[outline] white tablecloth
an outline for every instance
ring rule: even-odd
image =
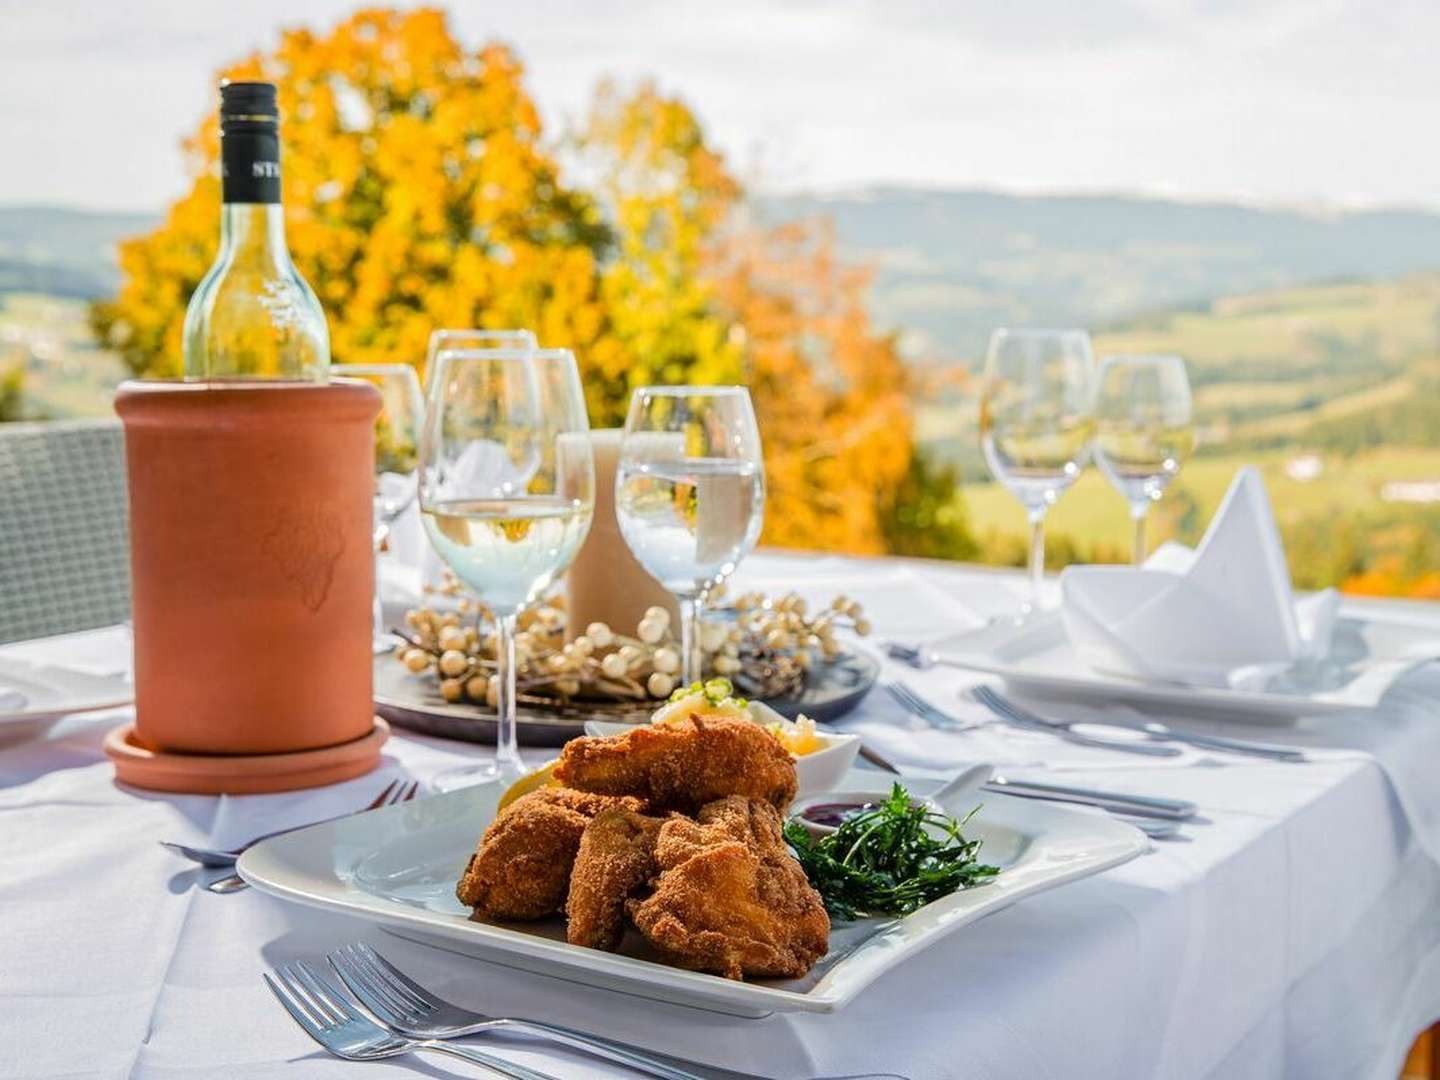
[[[477,750],[398,734],[388,746],[383,772],[332,788],[283,796],[228,798],[162,796],[117,788],[99,748],[104,732],[127,714],[69,719],[47,736],[0,750],[0,1077],[307,1077],[479,1074],[475,1068],[434,1058],[357,1066],[326,1057],[283,1013],[258,978],[266,968],[364,938],[439,992],[492,1013],[546,1017],[699,1062],[780,1078],[882,1072],[913,1078],[1395,1078],[1411,1039],[1440,1014],[1440,786],[1440,677],[1422,672],[1401,687],[1378,713],[1249,734],[1346,749],[1303,765],[1273,765],[1197,753],[1175,763],[1150,762],[989,729],[962,735],[917,731],[884,694],[873,694],[850,725],[902,751],[906,726],[927,745],[925,761],[1002,754],[1011,774],[1041,776],[1058,766],[1072,782],[1194,799],[1203,814],[1180,838],[1108,873],[1026,901],[958,933],[888,976],[841,1013],[742,1020],[566,984],[394,939],[362,924],[288,905],[252,891],[221,897],[198,887],[209,875],[157,846],[159,838],[223,842],[363,804],[392,775],[426,776]],[[840,590],[863,601],[879,632],[918,638],[951,630],[1013,601],[1013,577],[911,563],[763,556],[746,564],[743,587],[796,588],[824,599]],[[125,663],[129,639],[122,630],[8,647],[3,652],[103,670]],[[623,1076],[592,1060],[535,1043],[491,1042],[492,1049],[560,1077]],[[949,704],[969,677],[943,671],[906,675]]]

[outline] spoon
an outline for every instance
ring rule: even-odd
[[[928,800],[936,804],[946,813],[953,817],[959,816],[958,812],[964,804],[970,803],[979,792],[981,786],[990,780],[993,774],[993,766],[987,763],[979,763],[964,769],[935,792],[928,796]]]

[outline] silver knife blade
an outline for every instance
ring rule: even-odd
[[[1199,809],[1193,802],[1151,796],[1137,795],[1011,779],[1004,777],[995,777],[982,786],[982,790],[1025,797],[1097,806],[1104,809],[1137,816],[1182,820],[1193,817]]]

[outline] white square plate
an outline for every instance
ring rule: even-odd
[[[1336,624],[1332,661],[1325,662],[1306,684],[1277,682],[1262,689],[1217,688],[1140,680],[1095,670],[1082,661],[1071,645],[1058,611],[1047,611],[1021,624],[999,619],[986,627],[931,642],[927,648],[943,663],[999,676],[1019,689],[1050,696],[1062,695],[1099,703],[1130,701],[1141,705],[1164,706],[1182,713],[1224,714],[1228,720],[1275,724],[1306,716],[1374,708],[1389,688],[1410,671],[1440,657],[1440,628],[1425,623],[1356,612],[1342,613]]]
[[[804,979],[739,981],[671,967],[648,956],[643,939],[632,929],[618,954],[566,944],[562,920],[496,925],[473,922],[453,894],[455,883],[498,802],[499,787],[484,785],[316,825],[260,843],[242,855],[237,870],[252,886],[288,900],[359,917],[401,935],[505,965],[630,994],[744,1016],[760,1016],[777,1011],[831,1012],[846,1005],[878,976],[948,934],[1019,899],[1122,864],[1148,848],[1141,832],[1108,816],[992,794],[965,831],[984,840],[980,858],[1004,868],[991,884],[952,894],[903,919],[869,919],[834,927],[827,956]],[[876,773],[850,773],[850,787],[874,787]],[[912,789],[921,794],[934,785],[916,781]]]

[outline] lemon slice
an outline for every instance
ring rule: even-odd
[[[517,799],[532,792],[548,786],[562,786],[552,775],[558,762],[558,758],[543,765],[514,782],[501,797],[497,806],[497,814]]]

